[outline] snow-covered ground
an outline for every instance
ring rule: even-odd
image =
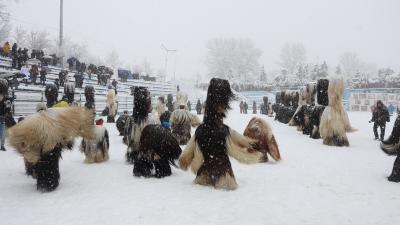
[[[294,128],[274,121],[270,118],[264,117],[271,123],[281,150],[282,161],[253,165],[242,165],[233,160],[233,168],[239,187],[236,191],[223,191],[193,184],[194,174],[174,168],[172,176],[162,179],[152,179],[136,178],[132,175],[132,166],[125,163],[124,156],[126,149],[118,135],[114,124],[106,124],[111,134],[110,162],[88,165],[83,163],[84,156],[77,150],[64,152],[60,165],[61,179],[59,188],[49,194],[36,191],[35,181],[25,175],[23,160],[18,154],[10,149],[6,152],[0,152],[0,225],[92,225],[108,224],[113,225],[136,224],[202,225],[207,224],[246,224],[291,225],[295,224],[314,225],[344,225],[348,224],[361,225],[389,225],[400,224],[400,184],[388,182],[386,178],[391,172],[394,158],[384,155],[378,147],[379,142],[373,140],[372,125],[367,123],[370,118],[370,113],[350,113],[349,114],[353,126],[359,131],[348,134],[351,147],[347,148],[329,147],[322,145],[322,140],[314,140],[303,135]],[[237,110],[232,110],[225,122],[241,133],[253,115],[240,115]],[[387,135],[391,131],[395,117],[391,117],[392,121],[388,126]]]

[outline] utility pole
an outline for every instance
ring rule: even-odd
[[[165,65],[165,75],[164,80],[165,82],[168,74],[167,70],[168,62],[168,56],[170,52],[175,53],[178,51],[175,49],[170,49],[166,48],[162,43],[161,45],[161,49],[165,51],[166,52]],[[175,77],[175,74],[174,75]]]
[[[62,45],[63,47],[63,0],[60,0],[60,22],[59,39],[59,48],[61,64],[61,67],[64,68],[64,64],[63,61],[64,55]]]

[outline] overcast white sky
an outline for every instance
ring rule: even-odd
[[[348,51],[353,51],[366,61],[375,63],[379,66],[393,66],[397,71],[400,67],[400,0],[394,0],[302,0],[279,0],[274,1],[264,0],[107,0],[64,0],[64,8],[65,34],[75,40],[86,42],[92,51],[101,56],[116,49],[125,62],[141,64],[145,58],[156,68],[164,68],[164,54],[160,48],[162,43],[169,48],[178,49],[177,60],[177,77],[190,76],[197,72],[206,73],[204,62],[206,51],[205,46],[208,39],[215,37],[251,38],[263,52],[260,64],[265,65],[267,71],[279,68],[277,64],[281,47],[287,42],[301,42],[306,46],[308,59],[312,62],[326,60],[329,65],[337,64],[339,54]],[[47,30],[56,36],[59,22],[59,0],[19,0],[19,3],[10,3],[9,8],[12,14],[13,23]],[[172,68],[174,58],[170,57],[169,67]]]

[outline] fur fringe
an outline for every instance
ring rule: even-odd
[[[246,128],[244,132],[244,136],[254,139],[254,140],[258,140],[258,147],[260,152],[264,154],[264,160],[268,162],[268,157],[267,153],[271,155],[271,156],[275,161],[279,161],[281,159],[280,154],[279,148],[275,138],[272,132],[272,129],[270,125],[264,120],[260,118],[254,117],[250,120],[250,121]]]
[[[109,137],[107,129],[105,127],[94,125],[93,130],[95,139],[83,139],[80,148],[81,152],[85,154],[85,163],[98,163],[106,161],[110,160],[109,159]]]
[[[11,146],[24,156],[25,160],[31,163],[35,163],[40,159],[41,154],[50,152],[52,150],[57,146],[61,146],[61,148],[69,145],[74,138],[79,136],[90,139],[93,138],[92,126],[93,120],[93,115],[91,111],[78,107],[67,107],[63,108],[53,108],[43,111],[37,113],[27,117],[22,121],[8,130],[8,141]]]
[[[344,83],[343,78],[339,80],[331,80],[329,84],[328,92],[329,98],[329,106],[326,107],[321,117],[320,128],[320,134],[323,139],[323,143],[326,145],[339,146],[350,146],[345,132],[352,130],[347,114],[344,109],[342,103],[342,97],[344,90]]]

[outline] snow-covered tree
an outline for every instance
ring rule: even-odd
[[[339,60],[341,68],[343,69],[342,71],[343,75],[344,75],[349,79],[356,75],[357,73],[362,71],[363,69],[364,64],[357,54],[353,52],[347,52],[341,55]]]
[[[105,59],[107,65],[115,69],[120,63],[119,55],[117,51],[116,50],[112,50],[106,57],[106,61]]]
[[[29,49],[41,50],[45,50],[51,47],[50,41],[49,38],[49,34],[47,31],[43,30],[31,30],[27,38],[27,42]]]
[[[28,38],[27,34],[27,30],[26,30],[21,26],[19,26],[14,29],[13,37],[14,41],[15,42],[20,46],[25,47],[27,44],[27,38]]]
[[[280,59],[280,63],[279,63],[283,69],[287,70],[290,75],[294,75],[298,67],[306,62],[306,50],[302,43],[294,43],[292,44],[286,43],[281,50]]]
[[[254,42],[249,39],[221,38],[215,38],[209,40],[207,44],[207,51],[206,63],[208,70],[208,74],[210,77],[231,78],[245,82],[259,79],[259,72],[260,70],[259,59],[262,53],[260,49],[256,47]]]

